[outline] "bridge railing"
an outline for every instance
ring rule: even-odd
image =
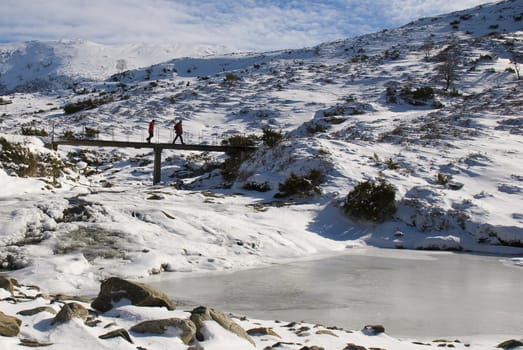
[[[56,140],[80,139],[93,140],[102,140],[134,142],[147,142],[148,134],[147,130],[141,130],[137,134],[135,130],[131,130],[124,127],[120,128],[111,127],[103,131],[95,130],[85,126],[79,126],[72,128],[66,128],[61,133],[57,132],[53,125],[50,135],[50,143]],[[221,145],[222,141],[227,139],[233,134],[224,133],[220,134],[216,133],[209,133],[204,131],[194,132],[191,130],[184,130],[183,137],[184,142],[190,144],[215,145]],[[156,126],[154,135],[150,142],[155,143],[169,143],[173,141],[176,135],[172,128]],[[181,143],[178,139],[176,143]]]

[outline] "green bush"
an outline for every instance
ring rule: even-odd
[[[244,160],[242,157],[242,151],[229,151],[226,153],[228,157],[222,165],[222,177],[227,181],[234,181],[238,177],[238,173],[242,163]],[[254,146],[257,139],[256,135],[251,135],[247,136],[241,135],[234,135],[223,141],[220,143],[224,146]]]
[[[395,193],[395,188],[390,184],[383,180],[379,180],[379,182],[367,181],[359,183],[347,196],[343,206],[345,211],[350,217],[375,222],[383,222],[396,212]]]
[[[63,108],[66,115],[67,114],[72,114],[77,112],[80,111],[86,110],[93,109],[99,106],[107,103],[112,102],[112,98],[106,98],[108,97],[104,98],[94,99],[89,99],[66,104]]]
[[[386,102],[389,103],[393,104],[397,103],[397,98],[396,93],[397,95],[396,89],[392,87],[387,87],[386,92]]]
[[[38,128],[32,126],[29,124],[23,124],[21,127],[21,131],[22,135],[31,136],[38,136],[45,137],[49,136],[48,132],[46,130],[42,129],[36,129]]]
[[[261,138],[265,145],[266,145],[271,148],[274,147],[280,143],[283,139],[283,135],[281,131],[279,132],[272,129],[268,127],[264,127],[262,130],[263,134]]]
[[[96,129],[88,127],[85,127],[85,136],[88,138],[95,138],[99,136],[100,131]]]
[[[12,171],[19,177],[42,177],[51,176],[58,177],[65,166],[58,158],[54,158],[51,154],[39,154],[31,152],[31,150],[18,143],[10,143],[4,138],[0,138],[0,148],[3,152],[0,152],[0,163],[4,169]]]
[[[254,146],[256,141],[258,139],[256,135],[234,135],[223,141],[221,143],[222,146]]]
[[[267,192],[271,190],[271,187],[269,183],[267,182],[262,183],[252,182],[247,182],[249,183],[245,183],[242,188],[246,190],[252,191],[263,192]]]
[[[353,63],[366,62],[369,58],[370,57],[364,54],[360,54],[362,55],[358,55],[352,58],[351,61]]]
[[[63,139],[69,140],[73,140],[76,139],[76,135],[75,135],[74,131],[70,130],[65,130],[63,133]]]
[[[437,183],[443,186],[445,186],[451,181],[452,177],[453,176],[449,174],[439,173],[437,175],[437,180],[436,178]]]
[[[427,101],[434,99],[435,94],[433,88],[427,86],[425,87],[420,87],[414,90],[409,87],[402,88],[399,95],[404,101],[412,105],[417,106],[425,106],[427,103]]]
[[[307,125],[306,129],[309,134],[313,134],[325,132],[328,130],[328,126],[317,123],[309,123],[311,124]]]
[[[411,89],[407,87],[402,89],[401,94],[403,96],[412,97],[410,98],[421,100],[429,100],[433,98],[434,98],[434,92],[433,88],[429,87],[422,87],[418,88],[415,90],[411,90]]]
[[[391,158],[389,158],[389,159],[385,161],[385,164],[389,170],[396,170],[400,168],[400,167],[399,163],[395,161]]]
[[[311,169],[307,174],[303,176],[299,176],[292,172],[289,176],[284,182],[279,184],[279,192],[275,196],[276,198],[280,198],[292,196],[303,197],[310,197],[316,194],[321,194],[321,190],[320,185],[324,180],[324,175],[322,171],[317,169]]]
[[[225,76],[224,80],[225,84],[229,86],[230,87],[234,86],[237,82],[241,80],[241,78],[237,75],[233,73],[227,73]]]
[[[459,97],[463,95],[458,91],[460,90],[454,89],[452,90],[448,93],[448,96],[453,97]]]
[[[230,81],[239,81],[241,78],[237,75],[233,73],[227,73],[225,77],[225,80]]]

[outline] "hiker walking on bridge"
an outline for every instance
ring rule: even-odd
[[[151,123],[150,121],[148,129],[149,137],[147,138],[147,142],[150,143],[152,138],[153,138],[154,134],[154,132],[155,120],[151,120]]]
[[[180,119],[175,123],[174,128],[176,136],[175,137],[172,143],[175,144],[175,142],[179,137],[182,145],[185,144],[183,140],[183,131],[182,120]]]

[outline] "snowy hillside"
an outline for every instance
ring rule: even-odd
[[[26,134],[23,143],[47,155],[42,143],[61,137],[145,141],[148,120],[157,119],[155,142],[172,142],[174,118],[183,118],[187,143],[216,144],[234,135],[262,137],[264,128],[281,134],[283,140],[274,147],[258,140],[259,150],[242,163],[232,180],[222,175],[224,155],[173,151],[163,153],[161,186],[151,187],[153,153],[137,149],[78,149],[62,146],[56,154],[64,164],[60,168],[50,155],[41,157],[54,164],[60,175],[41,177],[41,186],[23,177],[18,159],[4,157],[1,183],[11,190],[1,195],[7,205],[0,206],[2,248],[0,258],[4,267],[53,276],[78,272],[57,270],[66,261],[79,258],[81,279],[73,279],[79,287],[107,275],[142,276],[163,271],[219,270],[241,268],[292,258],[338,251],[364,244],[395,248],[521,253],[523,234],[522,90],[518,75],[523,47],[523,2],[504,1],[434,18],[426,18],[395,29],[298,50],[179,58],[186,48],[163,48],[155,46],[109,47],[86,42],[30,43],[2,47],[0,80],[4,88],[0,108],[0,131],[8,144],[20,142],[20,133]],[[396,211],[382,223],[361,221],[344,213],[346,195],[366,180],[391,184],[395,192]],[[318,174],[319,184],[305,196],[281,194],[280,186],[295,175],[311,182],[307,174]],[[77,112],[64,113],[66,106],[83,106]],[[68,278],[53,286],[67,288]]]

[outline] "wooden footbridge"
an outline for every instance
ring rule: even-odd
[[[161,154],[163,149],[183,150],[192,151],[240,153],[243,159],[245,153],[254,151],[258,148],[255,146],[225,146],[198,144],[183,144],[161,143],[132,142],[124,141],[98,140],[72,139],[68,140],[64,139],[62,140],[52,140],[52,148],[56,150],[60,146],[95,147],[135,148],[151,148],[154,152],[153,184],[158,184],[161,180]]]

